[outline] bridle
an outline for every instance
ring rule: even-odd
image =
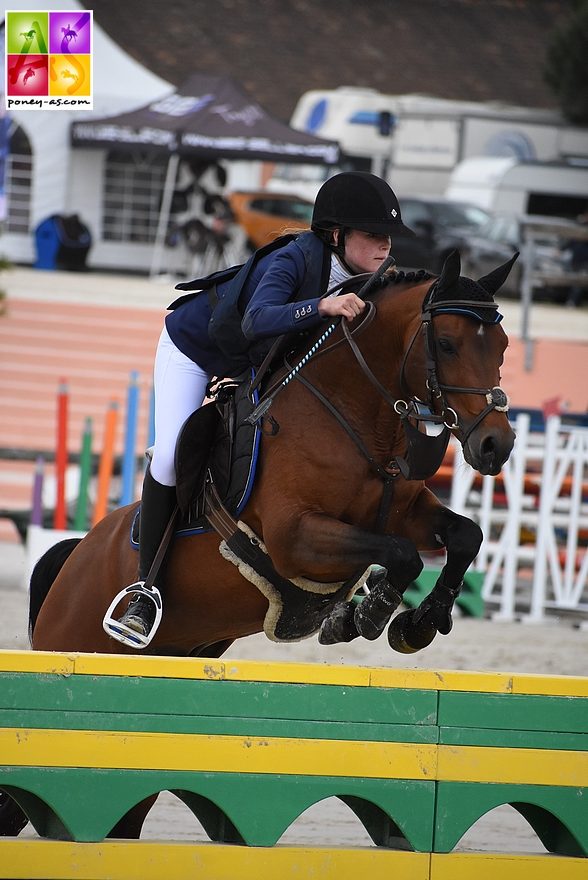
[[[439,382],[435,349],[434,315],[444,312],[466,312],[482,320],[474,309],[498,309],[497,303],[466,300],[430,302],[437,286],[433,283],[423,302],[420,322],[403,357],[400,381],[406,399],[395,398],[380,381],[369,366],[354,337],[367,327],[375,317],[377,307],[371,300],[366,301],[366,309],[359,324],[351,329],[346,321],[342,322],[343,338],[326,346],[313,357],[323,356],[346,341],[360,368],[381,397],[400,417],[407,437],[408,451],[405,459],[398,457],[384,467],[375,461],[361,439],[346,419],[319,389],[284,359],[294,378],[301,382],[331,413],[354,442],[372,469],[386,482],[400,472],[406,479],[427,479],[438,470],[446,450],[451,431],[459,431],[461,443],[465,445],[471,434],[487,415],[494,410],[501,412],[508,412],[508,398],[499,386],[484,388],[450,385]],[[406,379],[406,363],[414,344],[422,332],[424,343],[428,397],[427,405],[408,390]],[[448,405],[445,394],[450,392],[483,395],[487,405],[466,429],[456,410]],[[426,436],[410,423],[428,422],[441,428],[434,437]]]
[[[451,313],[484,309],[498,310],[498,305],[494,302],[466,300],[451,300],[431,302],[436,289],[436,283],[430,289],[423,303],[421,314],[421,324],[417,328],[405,353],[401,367],[400,383],[409,400],[397,400],[394,405],[395,412],[403,418],[410,416],[417,421],[427,421],[444,425],[447,429],[459,431],[461,436],[461,444],[465,445],[470,435],[491,411],[507,412],[509,408],[508,396],[498,385],[491,388],[481,388],[451,385],[439,382],[435,354],[435,334],[433,320],[436,313]],[[425,355],[426,383],[430,415],[419,414],[416,404],[419,399],[410,395],[406,381],[406,364],[413,346],[420,332],[423,334]],[[445,395],[446,392],[483,395],[487,405],[476,417],[466,430],[456,410],[448,405]],[[435,414],[434,409],[440,409],[440,414]]]

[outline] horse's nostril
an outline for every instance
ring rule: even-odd
[[[488,434],[482,441],[480,445],[480,450],[483,457],[495,455],[496,445],[494,437]]]

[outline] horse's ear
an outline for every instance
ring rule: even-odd
[[[478,284],[482,287],[489,293],[493,295],[503,284],[506,280],[515,262],[520,253],[516,251],[512,258],[488,274],[477,280]]]
[[[461,267],[460,254],[458,250],[455,249],[448,254],[445,260],[441,273],[437,282],[436,287],[439,292],[448,290],[457,282],[460,276]]]

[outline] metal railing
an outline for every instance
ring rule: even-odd
[[[525,370],[530,371],[533,365],[534,344],[530,334],[530,315],[533,298],[533,290],[544,286],[559,287],[588,286],[588,269],[584,272],[571,272],[562,267],[561,273],[543,272],[538,269],[538,243],[547,236],[554,236],[565,241],[588,241],[588,226],[571,222],[567,224],[556,218],[553,223],[530,219],[523,221],[523,246],[521,256],[522,265],[521,288],[521,320],[520,335],[525,347]]]

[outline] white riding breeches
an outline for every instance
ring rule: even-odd
[[[153,456],[150,467],[152,477],[163,485],[170,486],[177,484],[174,461],[176,444],[180,430],[188,417],[201,406],[206,394],[206,387],[210,378],[206,372],[177,348],[172,341],[164,325],[159,341],[155,357],[154,372],[154,416],[155,438]]]

